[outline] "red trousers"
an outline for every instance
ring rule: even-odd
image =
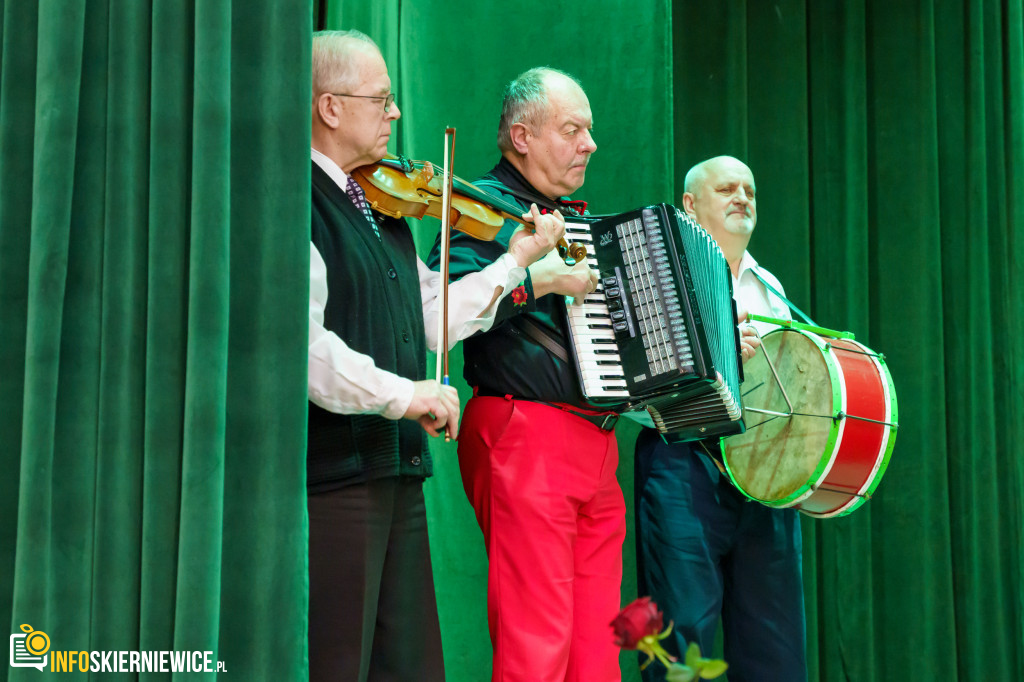
[[[466,406],[460,430],[458,454],[465,490],[473,506],[486,543],[489,560],[488,607],[490,633],[494,651],[493,680],[503,682],[617,682],[621,676],[610,623],[620,608],[621,555],[625,531],[625,504],[616,477],[618,452],[615,434],[554,406],[499,397],[475,397]]]

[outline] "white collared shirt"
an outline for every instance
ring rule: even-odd
[[[376,413],[390,419],[400,419],[413,401],[413,380],[376,367],[372,357],[352,350],[341,338],[323,326],[328,293],[327,269],[323,259],[311,241],[310,264],[309,349],[308,394],[310,401],[330,411],[343,414]],[[512,255],[505,254],[492,264],[449,285],[448,318],[449,347],[476,332],[488,330],[493,324],[498,303],[526,278],[526,269],[518,266]],[[440,274],[429,269],[421,259],[417,259],[426,338],[429,350],[436,350],[440,283]],[[311,158],[344,192],[349,177],[332,159],[311,148]],[[494,305],[486,309],[497,286],[503,289]]]
[[[768,291],[755,274],[755,270],[781,294],[785,295],[784,289],[778,279],[764,268],[759,266],[749,252],[745,251],[739,266],[739,277],[733,276],[734,299],[737,303],[738,311],[741,315],[745,312],[758,314],[788,321],[792,319],[788,306],[777,296]],[[752,323],[760,334],[765,334],[778,326],[758,321]]]

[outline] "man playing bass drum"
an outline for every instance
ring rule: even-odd
[[[790,682],[806,681],[805,624],[801,567],[802,542],[797,512],[793,509],[775,509],[750,501],[733,486],[708,453],[717,449],[717,441],[667,445],[656,431],[644,429],[636,443],[635,500],[639,594],[650,595],[676,627],[663,645],[672,655],[684,656],[686,642],[697,642],[709,656],[721,616],[730,681],[784,680]],[[693,167],[685,177],[683,208],[715,238],[732,270],[734,295],[743,319],[746,312],[790,320],[789,307],[765,287],[758,275],[782,293],[778,280],[758,265],[746,249],[757,220],[754,178],[749,168],[737,159],[725,156],[710,159]],[[748,325],[742,324],[742,361],[752,358],[760,343]],[[652,665],[643,671],[644,681],[664,680],[664,670]],[[757,322],[763,334],[773,327]]]

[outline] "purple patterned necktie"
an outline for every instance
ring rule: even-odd
[[[346,192],[357,208],[359,208],[372,226],[375,234],[380,241],[381,238],[377,223],[373,216],[362,189],[354,178],[349,176],[346,188]]]

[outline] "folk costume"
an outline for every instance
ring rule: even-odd
[[[625,505],[616,477],[618,450],[613,430],[616,415],[587,406],[581,395],[571,357],[561,358],[568,340],[563,328],[565,298],[553,294],[537,300],[530,276],[499,304],[493,329],[468,338],[463,345],[465,378],[475,391],[463,413],[458,452],[464,486],[484,536],[489,559],[488,614],[493,650],[492,680],[534,682],[573,680],[608,682],[620,679],[617,651],[608,625],[619,610],[622,544],[625,534]],[[545,198],[505,159],[474,184],[526,211],[533,202],[543,210],[559,209],[568,221],[578,210],[573,205]],[[517,223],[508,220],[494,242],[484,242],[456,233],[451,240],[450,271],[454,280],[478,271],[505,250]],[[436,269],[439,249],[436,243],[429,262]]]

